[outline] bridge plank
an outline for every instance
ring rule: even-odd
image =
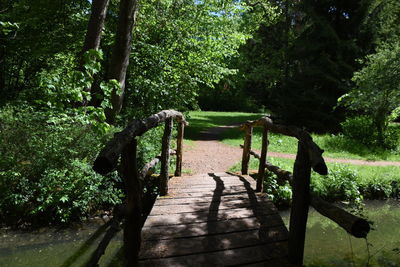
[[[146,221],[142,231],[142,247],[139,257],[139,266],[220,266],[235,265],[272,266],[269,264],[275,262],[284,266],[288,265],[286,258],[288,232],[276,208],[266,195],[255,193],[256,182],[250,177],[232,175],[225,173],[209,174],[192,177],[175,177],[171,179],[169,196],[159,197]]]
[[[170,214],[158,215],[152,215],[147,218],[145,225],[146,226],[170,225],[175,224],[184,224],[200,222],[213,221],[222,221],[226,220],[243,218],[254,217],[254,212],[252,209],[244,208],[239,208],[237,209],[230,209],[218,211],[209,211],[193,213],[183,213],[172,216]],[[266,210],[262,210],[258,212],[261,216],[265,216],[273,214],[276,215],[276,211]]]
[[[224,250],[207,253],[195,254],[183,256],[144,260],[139,261],[139,266],[235,266],[247,264],[251,264],[255,262],[266,261],[283,258],[286,252],[285,250],[287,245],[286,242],[278,242],[271,244],[266,244],[241,248]]]
[[[171,197],[167,198],[159,198],[155,204],[153,205],[156,206],[171,205],[182,204],[199,203],[197,202],[204,203],[208,203],[213,202],[213,198],[211,197]],[[242,193],[244,194],[227,195],[221,196],[220,199],[221,201],[240,200],[248,200],[249,198],[247,193]],[[261,195],[257,195],[257,198],[260,198],[261,200],[266,198],[266,196]],[[270,204],[270,208],[274,208],[274,205],[269,201],[265,204]]]
[[[187,237],[200,236],[234,232],[255,229],[260,229],[260,223],[256,217],[250,217],[248,218],[233,219],[224,221],[210,221],[198,223],[188,224],[165,225],[154,227],[143,228],[142,240],[168,239]],[[265,216],[266,219],[261,229],[271,233],[271,237],[274,234],[270,228],[274,228],[282,225],[281,222],[281,218],[276,216]]]
[[[216,210],[220,210],[236,208],[250,208],[267,209],[271,208],[270,205],[270,200],[266,203],[260,202],[254,203],[248,199],[246,200],[242,200],[220,201],[211,201],[207,203],[202,202],[192,203],[192,205],[187,205],[191,203],[178,204],[166,205],[158,205],[153,207],[152,214],[153,215],[171,214],[189,212],[199,212]],[[210,202],[211,203],[215,204],[210,206]]]
[[[259,230],[255,229],[256,230],[250,230],[238,232],[234,232],[220,235],[204,236],[182,239],[154,240],[149,241],[147,240],[142,243],[142,249],[140,255],[141,259],[151,259],[164,257],[181,256],[205,252],[209,252],[246,247],[251,246],[255,246],[260,244],[259,235]],[[283,234],[276,236],[272,239],[263,242],[264,244],[283,241],[286,241],[288,235]]]

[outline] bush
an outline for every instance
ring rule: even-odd
[[[276,206],[277,205],[280,208],[285,208],[289,207],[291,202],[292,196],[292,191],[290,185],[287,183],[283,185],[279,185],[276,178],[275,174],[269,172],[265,174],[264,183],[264,192],[267,193],[268,198],[272,200]],[[257,175],[252,178],[257,179]]]
[[[311,187],[313,191],[321,197],[328,201],[337,201],[341,200],[350,201],[357,204],[362,202],[363,196],[361,195],[359,186],[357,180],[358,175],[355,171],[350,169],[344,165],[335,165],[331,168],[330,168],[328,176],[322,176],[315,174],[313,174]]]
[[[376,147],[381,146],[379,143],[378,133],[375,126],[372,118],[364,115],[365,116],[359,116],[347,118],[345,122],[341,123],[343,134],[348,138],[356,140],[361,143],[365,145]],[[395,149],[399,144],[400,132],[398,128],[399,127],[389,126],[384,133],[384,147],[391,149]]]
[[[357,140],[361,143],[367,145],[376,145],[377,137],[377,133],[374,129],[373,120],[366,116],[358,116],[354,117],[348,118],[341,124],[343,132],[345,136],[352,139]]]
[[[9,106],[0,110],[0,164],[0,220],[10,224],[60,222],[64,223],[87,216],[90,212],[96,209],[113,205],[120,201],[121,191],[115,188],[114,183],[120,181],[115,175],[106,177],[97,175],[91,170],[91,164],[109,135],[100,133],[92,125],[86,115],[81,115],[71,112],[57,113],[57,114],[46,111],[36,111],[32,108],[24,106]]]

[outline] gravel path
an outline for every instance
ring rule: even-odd
[[[194,141],[194,148],[190,148],[184,147],[183,158],[183,169],[190,170],[192,174],[198,174],[216,172],[222,172],[228,170],[233,165],[241,160],[242,150],[222,143],[223,142],[218,141],[219,134],[228,128],[235,127],[233,126],[226,126],[224,127],[219,127],[211,128],[200,133],[198,140]]]
[[[200,133],[200,134],[197,140],[193,141],[194,147],[188,147],[184,146],[183,163],[183,170],[190,170],[190,175],[197,174],[227,171],[231,166],[241,161],[242,149],[226,145],[219,141],[219,135],[226,129],[235,127],[237,126],[224,126],[218,127],[210,128]],[[350,159],[344,159],[323,157],[328,162],[344,163],[358,165],[381,166],[400,166],[400,162],[386,161],[373,161]],[[295,159],[296,155],[292,154],[275,152],[268,152],[268,156],[283,158]],[[260,151],[254,150],[259,153]]]

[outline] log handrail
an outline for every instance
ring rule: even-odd
[[[274,124],[269,117],[266,116],[254,121],[248,121],[240,126],[240,129],[245,131],[244,145],[240,145],[243,150],[242,167],[242,174],[248,174],[248,165],[250,154],[259,160],[256,191],[261,192],[263,189],[263,183],[266,170],[273,172],[278,176],[278,183],[288,181],[292,188],[293,196],[289,230],[288,256],[291,263],[301,265],[303,264],[305,236],[309,204],[322,215],[334,221],[352,235],[359,238],[365,238],[370,230],[370,226],[367,220],[351,214],[345,210],[323,200],[310,190],[311,169],[322,175],[328,175],[328,169],[322,155],[324,151],[313,141],[311,135],[307,132],[296,127]],[[293,174],[269,163],[266,158],[269,144],[268,139],[268,131],[294,137],[298,139],[298,148],[294,165],[294,172]],[[251,143],[253,127],[262,126],[263,128],[261,155],[251,150]]]
[[[266,116],[254,121],[249,121],[241,125],[239,129],[245,129],[246,127],[250,127],[261,126],[267,128],[269,131],[297,138],[302,144],[306,147],[313,170],[322,175],[326,175],[328,172],[327,167],[324,160],[322,156],[323,151],[313,140],[309,133],[303,130],[293,126],[289,126],[277,124],[274,124],[271,118]]]
[[[136,137],[142,135],[149,130],[156,127],[170,118],[177,120],[180,123],[186,126],[188,124],[185,119],[182,113],[174,110],[164,110],[156,114],[154,114],[143,120],[136,119],[130,122],[125,129],[118,133],[114,134],[114,136],[106,145],[101,151],[95,161],[93,167],[94,171],[100,174],[106,174],[112,171],[116,168],[119,156],[121,155],[123,148],[127,145]]]
[[[338,207],[330,203],[323,200],[318,196],[314,192],[310,191],[311,199],[311,204],[319,213],[328,218],[336,222],[336,223],[350,234],[358,238],[365,238],[371,229],[367,220],[358,216],[353,215],[345,210]],[[293,187],[293,176],[291,172],[282,169],[266,161],[265,165],[266,169],[276,174],[278,178],[277,182],[281,185],[286,181]],[[260,160],[261,156],[257,153],[251,149],[250,154],[256,158]]]
[[[143,184],[144,179],[148,176],[157,164],[161,162],[160,184],[159,189],[161,195],[166,195],[168,191],[169,167],[169,161],[170,155],[177,155],[175,176],[181,176],[183,135],[184,127],[188,124],[185,119],[182,113],[174,110],[164,110],[143,120],[135,119],[128,124],[126,128],[115,134],[113,138],[103,148],[94,162],[93,166],[93,170],[98,173],[104,175],[116,169],[120,156],[121,158],[121,164],[119,169],[125,185],[126,199],[123,215],[125,221],[124,232],[124,252],[127,266],[136,266],[141,242],[142,212]],[[162,140],[162,149],[161,154],[149,162],[139,171],[137,164],[137,142],[136,137],[140,136],[149,130],[158,126],[164,122],[165,124],[164,132]],[[116,230],[112,229],[109,234],[102,241],[92,257],[91,266],[96,266],[98,261]],[[170,143],[172,134],[173,120],[178,122],[177,150],[170,150]]]

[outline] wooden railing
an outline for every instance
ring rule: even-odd
[[[364,219],[353,215],[344,210],[329,203],[321,199],[310,191],[310,183],[311,169],[322,175],[328,175],[328,169],[322,156],[323,150],[318,145],[314,143],[311,136],[305,131],[295,127],[274,124],[268,116],[255,121],[249,121],[241,125],[241,129],[245,131],[243,150],[241,174],[248,174],[248,170],[250,155],[252,155],[259,159],[256,190],[260,192],[263,190],[263,183],[266,169],[276,174],[278,178],[278,183],[288,181],[292,188],[292,203],[289,228],[288,256],[291,263],[301,265],[303,264],[305,236],[309,205],[311,204],[318,212],[336,222],[349,233],[354,236],[359,238],[366,237],[370,229],[369,223]],[[278,167],[273,165],[267,161],[268,141],[268,131],[294,137],[298,139],[298,148],[293,170],[293,174]],[[251,150],[253,127],[263,127],[262,146],[260,155]]]
[[[169,167],[169,160],[171,154],[177,154],[175,176],[181,176],[182,164],[182,151],[184,128],[187,123],[183,115],[179,112],[172,110],[164,110],[143,120],[132,120],[124,130],[115,134],[113,138],[106,145],[99,154],[94,163],[93,170],[100,174],[106,174],[116,169],[120,157],[121,157],[119,169],[125,185],[126,196],[126,200],[122,208],[118,208],[120,215],[114,216],[112,226],[107,233],[92,257],[89,266],[96,266],[99,259],[104,252],[110,240],[115,233],[119,223],[119,219],[125,218],[124,229],[124,252],[127,266],[136,266],[141,242],[142,212],[142,201],[143,189],[142,184],[144,180],[156,165],[161,161],[160,180],[159,187],[160,195],[166,195],[168,191]],[[139,171],[136,163],[137,143],[136,138],[151,129],[161,124],[165,123],[164,133],[162,139],[162,147],[161,155],[152,160],[148,163]],[[170,145],[174,118],[178,123],[177,146],[176,151],[171,150]]]

